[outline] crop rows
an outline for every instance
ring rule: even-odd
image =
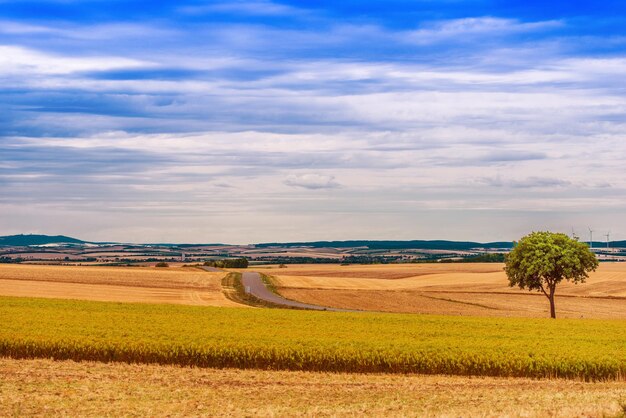
[[[568,378],[587,380],[626,380],[626,321],[471,318],[391,314],[315,312],[287,310],[198,308],[182,306],[126,304],[0,297],[0,355],[18,358],[42,358],[171,364],[204,367],[224,367],[345,372],[377,372]]]

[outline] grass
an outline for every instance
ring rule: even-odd
[[[277,295],[282,297],[279,293],[273,281],[272,282],[272,277],[268,275],[263,273],[259,273],[260,276],[262,281],[268,290]]]
[[[167,305],[129,304],[0,297],[0,355],[17,358],[40,358],[170,364],[201,367],[270,369],[372,373],[411,373],[578,379],[583,380],[626,380],[626,321],[481,318],[390,314],[317,312],[293,310],[229,309]]]

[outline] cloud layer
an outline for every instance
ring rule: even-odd
[[[616,239],[623,238],[626,182],[621,174],[625,157],[626,97],[622,86],[626,65],[621,9],[585,11],[574,17],[555,5],[551,13],[519,8],[516,15],[492,5],[487,8],[398,1],[373,15],[374,3],[334,5],[261,1],[196,2],[164,2],[142,17],[134,16],[142,2],[121,2],[118,15],[98,1],[75,4],[39,1],[43,14],[33,15],[12,3],[0,3],[0,156],[0,231],[5,233],[40,232],[72,234],[94,240],[208,242],[244,242],[319,239],[408,239],[431,238],[487,240],[512,239],[533,229],[611,229]]]

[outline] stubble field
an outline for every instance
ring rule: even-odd
[[[208,272],[194,268],[177,267],[173,268],[113,267],[30,265],[0,264],[0,295],[5,296],[34,297],[122,302],[157,303],[209,306],[244,306],[228,300],[222,292],[221,281],[226,272]]]
[[[622,415],[626,406],[626,388],[622,382],[589,383],[570,381],[411,375],[350,374],[194,368],[137,364],[107,364],[103,363],[41,360],[15,360],[0,357],[0,416],[318,416],[349,417],[362,415],[375,416],[437,416],[450,417],[469,416],[492,417],[617,417]]]
[[[273,281],[279,293],[287,298],[309,303],[332,307],[389,312],[508,317],[545,317],[549,315],[547,299],[542,294],[510,287],[501,263],[459,263],[455,264],[415,264],[355,266],[325,265],[296,265],[285,268],[270,267],[261,271],[274,277]],[[586,283],[576,285],[564,282],[557,288],[557,316],[568,318],[626,319],[626,263],[602,263],[597,272],[592,273]]]

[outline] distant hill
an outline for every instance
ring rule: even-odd
[[[621,240],[623,241],[612,241],[608,244],[612,248],[626,248],[626,240]],[[602,248],[606,248],[606,242],[594,242],[593,245],[594,250],[596,248],[600,249]]]
[[[357,241],[327,241],[305,242],[283,243],[268,243],[256,244],[257,247],[270,247],[274,246],[289,247],[303,247],[322,248],[326,247],[335,248],[365,247],[375,250],[423,249],[424,250],[455,250],[459,251],[468,250],[475,248],[500,248],[509,249],[513,247],[513,242],[494,242],[484,243],[460,241],[430,240],[394,241],[376,241],[361,240]]]
[[[29,246],[36,245],[59,244],[65,243],[70,244],[84,244],[87,242],[74,238],[60,235],[54,236],[30,234],[28,235],[21,234],[19,235],[4,236],[0,237],[0,246]]]
[[[513,242],[492,242],[484,243],[465,241],[428,240],[393,241],[359,240],[351,240],[349,241],[325,241],[278,243],[264,243],[254,244],[256,248],[277,247],[343,248],[364,247],[373,250],[396,250],[407,249],[464,251],[472,249],[479,249],[494,248],[509,249],[513,248]],[[112,244],[111,242],[101,243],[90,242],[62,235],[53,236],[32,234],[19,234],[21,235],[0,236],[0,246],[28,246],[54,244]],[[134,244],[138,246],[154,245],[178,247],[211,246],[220,246],[228,244]],[[626,248],[626,241],[611,241],[610,246],[614,248]],[[607,247],[605,242],[594,242],[593,247],[599,249]]]

